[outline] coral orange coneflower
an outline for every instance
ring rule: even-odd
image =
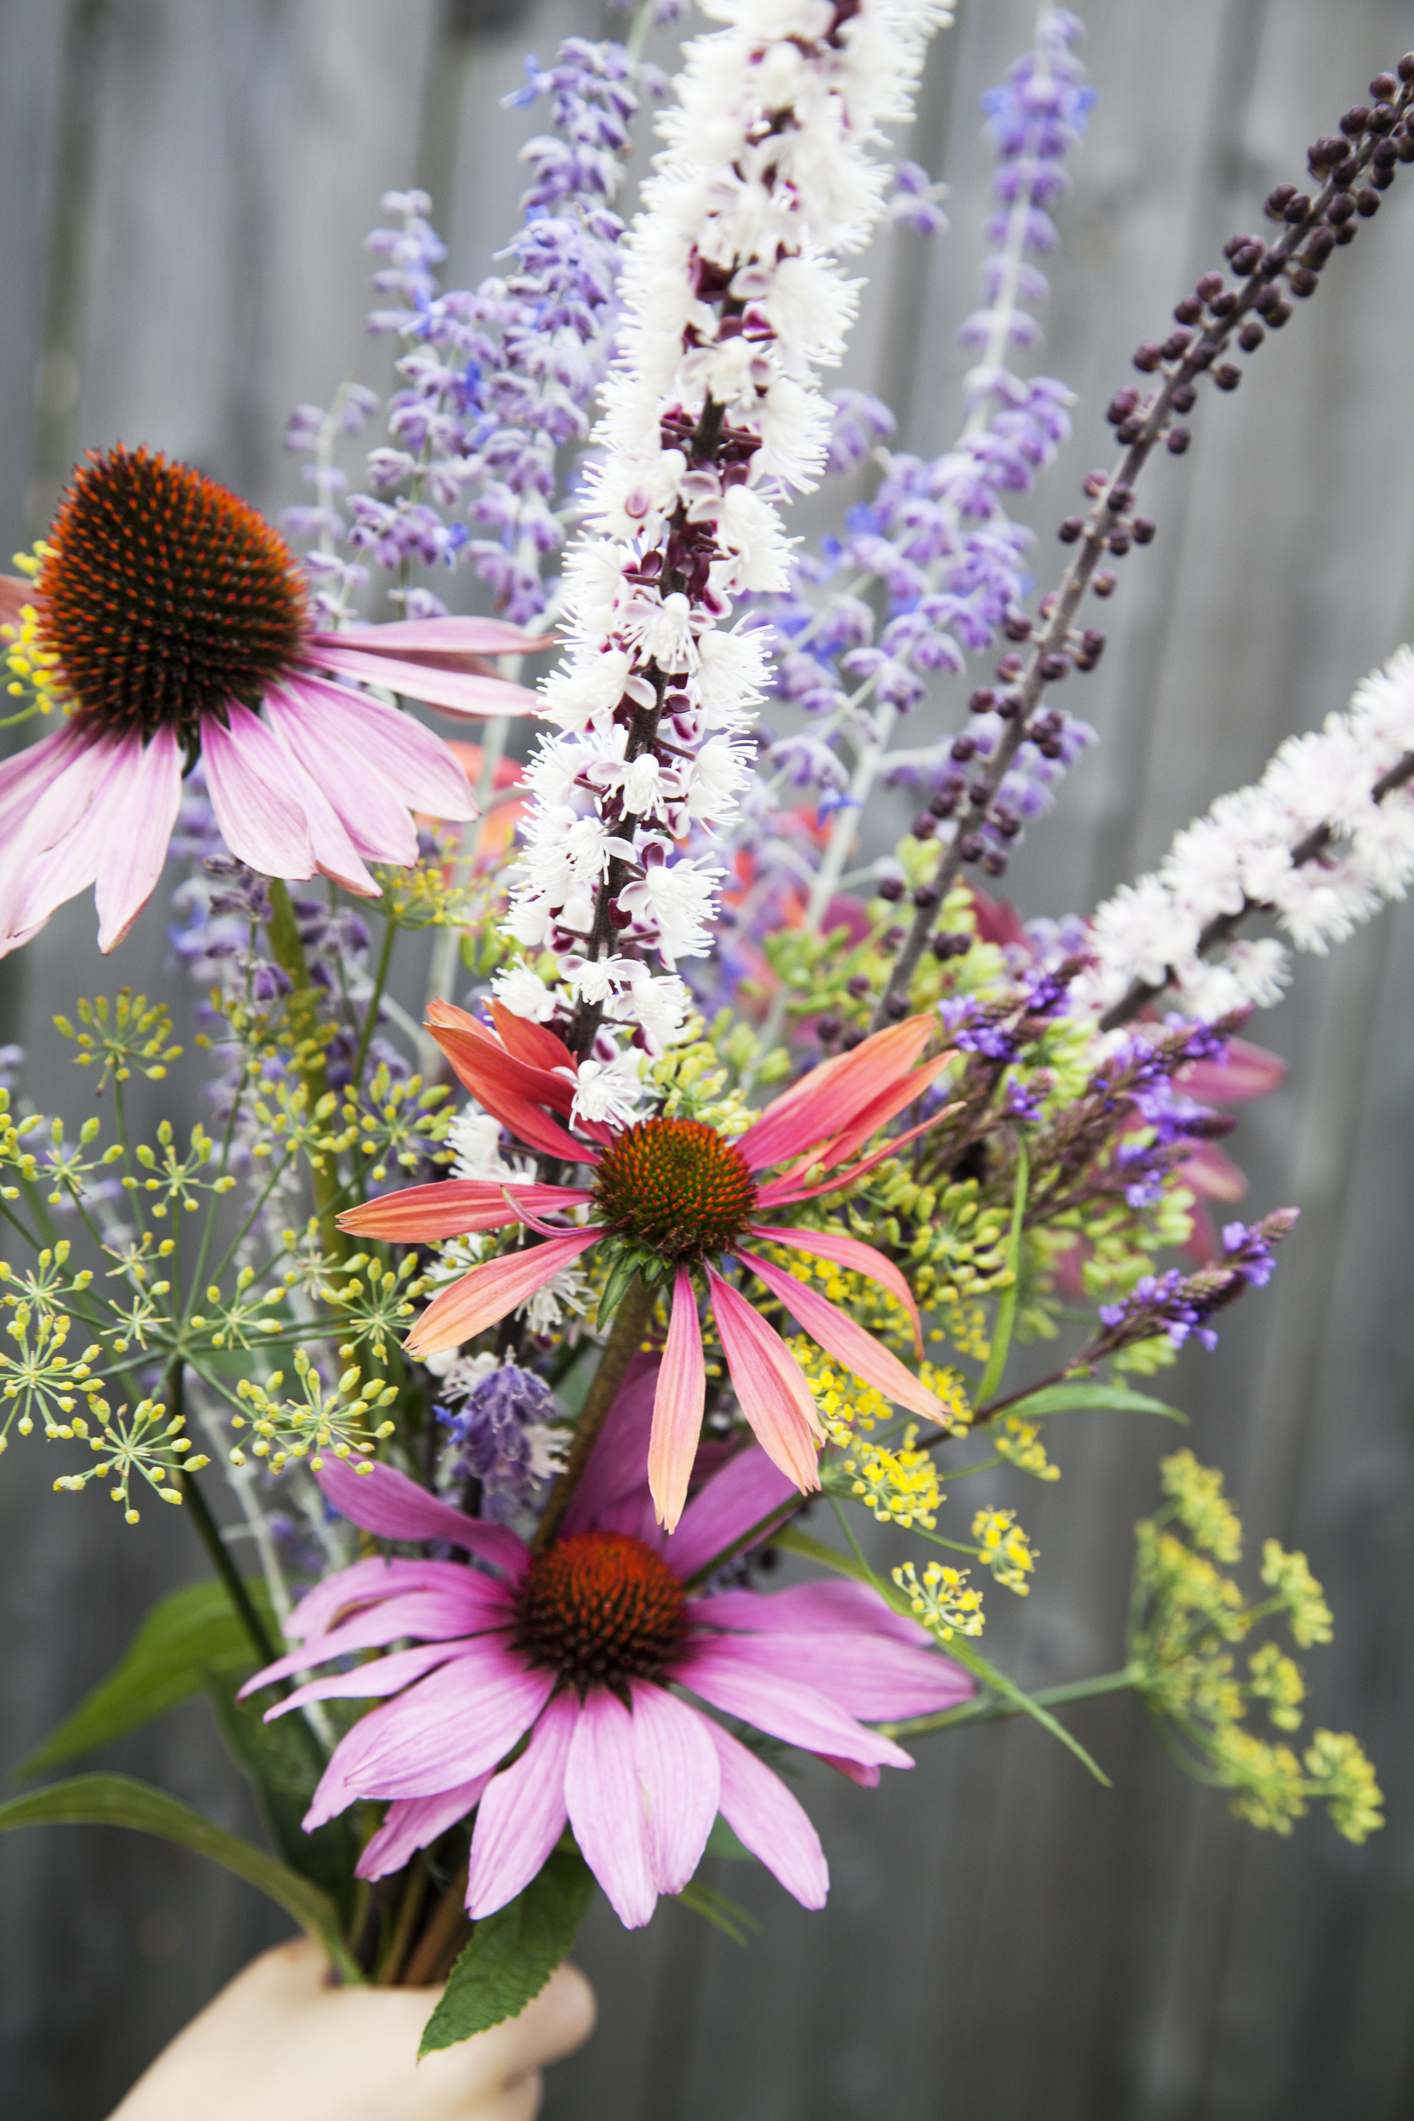
[[[346,680],[381,686],[461,716],[531,711],[534,695],[489,673],[478,657],[545,645],[500,620],[440,619],[322,632],[312,629],[299,561],[259,512],[202,473],[153,451],[91,452],[64,495],[29,595],[51,684],[69,709],[65,726],[0,765],[0,955],[29,938],[64,900],[95,883],[101,949],[112,950],[138,915],[158,880],[176,817],[183,772],[201,755],[218,825],[231,852],[264,875],[301,881],[320,871],[359,895],[378,895],[367,860],[409,864],[417,857],[413,809],[459,821],[475,814],[465,773],[448,746],[418,723]]]
[[[818,1487],[817,1444],[823,1437],[808,1379],[780,1336],[714,1263],[728,1254],[758,1279],[821,1347],[896,1403],[929,1419],[943,1418],[942,1403],[892,1352],[807,1282],[746,1247],[750,1238],[830,1261],[869,1279],[904,1307],[921,1354],[918,1307],[900,1270],[872,1246],[842,1233],[781,1226],[773,1212],[843,1186],[899,1146],[897,1139],[858,1162],[864,1143],[926,1091],[952,1055],[919,1059],[938,1022],[920,1015],[868,1038],[850,1053],[823,1063],[770,1104],[736,1142],[694,1119],[650,1118],[616,1130],[599,1123],[590,1142],[573,1136],[553,1113],[570,1116],[577,1064],[554,1034],[493,1004],[499,1037],[450,1004],[433,1003],[427,1025],[465,1086],[529,1148],[592,1169],[590,1187],[455,1178],[386,1195],[339,1215],[340,1226],[356,1235],[415,1242],[439,1240],[523,1223],[545,1241],[480,1264],[436,1296],[407,1339],[410,1351],[423,1357],[455,1347],[501,1319],[594,1245],[608,1241],[652,1283],[671,1280],[673,1292],[647,1467],[660,1521],[671,1531],[683,1509],[705,1407],[705,1371],[695,1275],[703,1279],[741,1410],[769,1456],[803,1491]],[[578,1228],[546,1225],[545,1214],[587,1208],[592,1219]],[[821,1183],[805,1183],[815,1165],[830,1175]],[[770,1180],[761,1174],[783,1163],[792,1167]]]

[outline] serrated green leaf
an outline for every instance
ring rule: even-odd
[[[328,1895],[272,1856],[221,1827],[168,1794],[130,1777],[108,1774],[93,1774],[72,1778],[0,1805],[0,1833],[23,1826],[62,1823],[102,1824],[146,1832],[211,1859],[264,1892],[322,1944],[347,1981],[362,1982],[364,1977],[341,1935],[336,1909]]]
[[[537,1877],[511,1904],[477,1923],[471,1939],[455,1963],[445,1989],[423,2033],[418,2056],[449,2047],[516,2015],[540,1992],[571,1949],[595,1886],[593,1877],[579,1852],[556,1850]]]
[[[1123,1386],[1096,1380],[1078,1380],[1044,1387],[1005,1406],[1004,1414],[1027,1420],[1083,1408],[1099,1408],[1114,1411],[1154,1414],[1187,1425],[1187,1416],[1161,1401]]]
[[[255,1667],[250,1641],[221,1584],[213,1579],[173,1592],[149,1612],[120,1664],[17,1771],[22,1776],[33,1775],[112,1741],[182,1701],[201,1687],[208,1673],[242,1673]],[[262,1619],[273,1627],[269,1595],[263,1581],[249,1580],[246,1587]]]

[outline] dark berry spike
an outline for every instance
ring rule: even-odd
[[[143,448],[133,451],[91,452],[74,474],[52,527],[36,586],[43,639],[59,659],[65,687],[82,711],[119,733],[149,736],[165,724],[192,738],[200,715],[222,712],[232,700],[256,707],[265,689],[295,667],[308,626],[304,584],[296,557],[254,508],[201,472]]]

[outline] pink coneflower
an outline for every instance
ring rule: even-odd
[[[413,810],[460,821],[475,814],[465,774],[446,744],[415,721],[345,680],[376,684],[462,716],[531,712],[534,696],[489,674],[475,658],[544,644],[498,620],[445,619],[311,632],[298,560],[256,510],[201,473],[153,452],[120,448],[91,454],[75,474],[50,533],[33,594],[42,649],[56,660],[53,683],[71,708],[64,726],[0,765],[0,955],[29,938],[61,902],[95,883],[101,949],[111,951],[127,932],[157,883],[177,813],[182,775],[200,753],[217,822],[231,852],[264,875],[302,881],[320,871],[359,895],[378,896],[368,860],[407,864],[417,859]]]
[[[500,1573],[439,1561],[367,1559],[317,1585],[291,1616],[286,1632],[303,1645],[255,1676],[246,1692],[347,1654],[409,1641],[414,1645],[303,1685],[268,1713],[273,1717],[320,1698],[395,1696],[364,1716],[336,1747],[303,1825],[310,1832],[360,1799],[392,1800],[357,1867],[363,1878],[392,1873],[476,1807],[465,1906],[474,1919],[503,1907],[536,1876],[567,1825],[625,1926],[645,1925],[660,1893],[677,1894],[694,1874],[719,1810],[744,1844],[805,1907],[823,1906],[829,1875],[818,1837],[803,1807],[759,1757],[677,1689],[775,1738],[820,1756],[858,1783],[875,1786],[881,1766],[912,1767],[910,1755],[861,1721],[933,1713],[970,1697],[971,1679],[928,1645],[925,1632],[857,1583],[817,1583],[765,1596],[740,1588],[702,1594],[691,1582],[793,1493],[754,1447],[733,1458],[690,1503],[668,1549],[643,1489],[620,1493],[624,1439],[614,1428],[627,1394],[600,1438],[559,1540],[536,1558],[512,1530],[468,1518],[383,1464],[361,1475],[329,1458],[318,1475],[329,1500],[354,1522],[387,1539],[448,1541]]]
[[[341,1214],[340,1226],[359,1236],[428,1242],[522,1223],[545,1240],[477,1266],[437,1296],[407,1338],[410,1351],[422,1357],[457,1346],[501,1319],[597,1243],[610,1242],[652,1283],[672,1280],[671,1311],[649,1454],[649,1478],[662,1523],[671,1531],[683,1509],[704,1413],[705,1371],[695,1274],[703,1279],[740,1408],[768,1455],[803,1491],[818,1487],[817,1445],[824,1437],[807,1377],[781,1337],[712,1261],[727,1254],[757,1278],[824,1350],[898,1404],[931,1420],[944,1418],[943,1404],[892,1352],[807,1282],[745,1247],[751,1238],[832,1262],[875,1283],[905,1308],[921,1355],[921,1325],[912,1292],[898,1268],[874,1248],[845,1234],[780,1225],[768,1214],[846,1185],[899,1146],[896,1140],[859,1162],[857,1153],[885,1124],[924,1093],[951,1056],[919,1061],[937,1020],[923,1014],[868,1038],[851,1052],[819,1065],[769,1105],[736,1142],[697,1120],[653,1117],[619,1129],[593,1124],[594,1142],[575,1137],[543,1107],[569,1117],[576,1093],[577,1063],[555,1034],[494,1004],[499,1038],[461,1010],[434,1002],[427,1024],[466,1087],[525,1144],[543,1154],[593,1167],[591,1186],[452,1179],[387,1195]],[[592,1218],[580,1228],[554,1228],[541,1220],[548,1214],[586,1208]],[[778,1164],[791,1167],[763,1184],[760,1174]],[[816,1166],[831,1174],[823,1183],[805,1183]]]

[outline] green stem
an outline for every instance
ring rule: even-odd
[[[317,1003],[287,886],[282,879],[268,879],[271,913],[267,928],[272,954],[290,981],[296,998],[290,1014],[297,1042],[307,1047],[299,1066],[311,1117],[329,1092],[322,1053],[317,1043]],[[336,1262],[344,1260],[349,1246],[334,1220],[333,1203],[340,1188],[331,1155],[326,1155],[319,1165],[310,1157],[311,1184],[325,1249]]]
[[[1010,1718],[1022,1713],[1022,1708],[1004,1698],[996,1695],[975,1700],[936,1714],[880,1725],[883,1734],[894,1739],[925,1734],[944,1729]],[[1137,1675],[1130,1667],[1118,1671],[1037,1691],[1028,1697],[1031,1702],[1048,1709],[1133,1688],[1137,1683]]]
[[[372,989],[367,1003],[352,1074],[352,1086],[356,1096],[360,1094],[372,1036],[377,1022],[381,1000],[388,976],[393,948],[398,931],[398,925],[391,916],[386,917],[384,934]]]
[[[182,1466],[178,1476],[184,1499],[213,1567],[263,1666],[273,1662],[279,1654],[234,1564],[219,1529],[194,1474]],[[183,1411],[183,1358],[177,1357],[168,1373],[169,1411],[173,1417]]]
[[[542,1553],[553,1541],[587,1465],[589,1457],[652,1317],[655,1296],[637,1275],[621,1300],[576,1426],[566,1462],[553,1487],[535,1537],[534,1550]]]

